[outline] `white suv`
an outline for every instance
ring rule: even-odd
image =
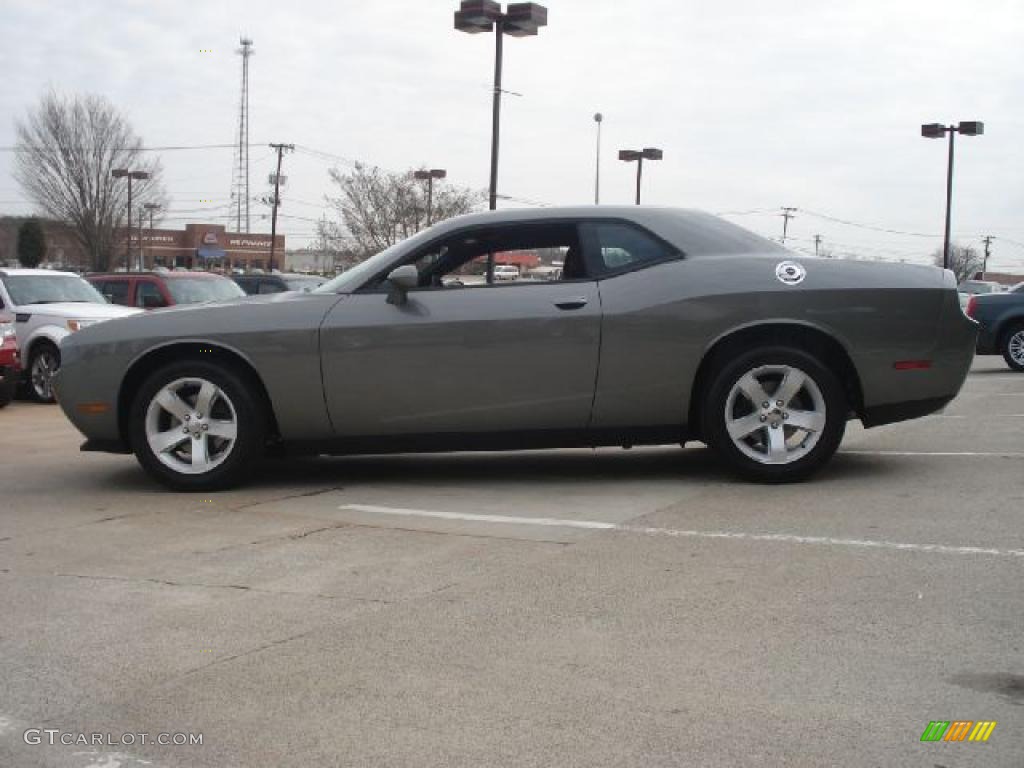
[[[495,265],[493,273],[495,281],[514,281],[520,279],[520,271],[518,267],[513,265]]]
[[[138,309],[111,305],[86,281],[74,273],[39,269],[0,268],[0,309],[14,314],[17,340],[28,382],[28,395],[40,402],[53,402],[52,376],[60,365],[59,343],[66,336],[82,327],[106,320],[141,313]]]

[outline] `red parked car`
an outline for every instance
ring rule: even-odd
[[[13,399],[20,372],[20,362],[14,324],[14,320],[12,316],[0,313],[0,407],[4,407]]]
[[[131,307],[151,309],[183,304],[190,304],[239,298],[247,294],[233,281],[220,275],[204,272],[153,271],[155,272],[93,274],[85,277],[111,303]]]

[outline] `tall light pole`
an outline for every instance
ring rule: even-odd
[[[507,12],[503,13],[501,4],[492,0],[463,0],[454,15],[454,25],[457,30],[472,34],[495,31],[495,58],[492,106],[492,131],[489,194],[489,209],[496,210],[500,122],[503,38],[505,34],[516,37],[537,35],[539,27],[547,25],[547,8],[536,3],[512,3],[508,5]]]
[[[433,169],[429,170],[419,170],[414,172],[414,179],[427,181],[428,198],[427,203],[427,226],[432,225],[432,191],[434,179],[444,179],[446,176],[446,169]]]
[[[149,231],[152,243],[152,241],[154,212],[161,207],[155,203],[145,203],[143,207],[149,212]],[[141,237],[140,239],[140,251],[141,249]],[[144,259],[143,261],[143,267],[144,265]]]
[[[126,270],[130,270],[131,266],[132,206],[132,179],[143,180],[147,179],[151,176],[148,172],[140,171],[132,171],[128,169],[113,169],[110,174],[115,178],[127,178],[128,182],[128,194],[127,213],[128,217],[127,228],[128,237],[125,264]]]
[[[926,138],[942,138],[947,132],[949,136],[946,193],[946,208],[943,257],[943,267],[949,270],[950,260],[950,247],[952,186],[954,159],[954,137],[956,133],[971,136],[983,135],[984,131],[984,124],[979,121],[968,121],[953,125],[945,126],[938,123],[921,125],[921,135]]]
[[[618,156],[620,160],[628,162],[637,161],[636,193],[635,198],[635,204],[640,205],[641,184],[643,163],[644,159],[653,160],[661,160],[663,157],[663,151],[657,148],[649,147],[642,150],[620,150]]]
[[[595,205],[599,205],[600,177],[600,158],[601,130],[603,119],[603,114],[599,112],[594,115],[594,120],[597,126],[596,145],[595,178]]]

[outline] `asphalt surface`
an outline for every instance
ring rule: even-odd
[[[79,437],[56,408],[19,402],[0,412],[0,766],[73,768],[319,766],[1023,766],[1024,746],[1024,380],[996,358],[978,359],[961,396],[941,415],[867,431],[853,425],[832,466],[810,484],[767,488],[733,481],[701,447],[291,460],[265,466],[254,485],[215,495],[173,494],[153,484],[130,457],[78,453]],[[987,743],[920,743],[932,720],[997,721]],[[202,745],[142,745],[141,734],[202,734]]]

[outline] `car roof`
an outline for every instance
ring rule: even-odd
[[[73,276],[79,276],[73,272],[44,269],[14,268],[0,268],[0,275],[7,276],[32,275],[50,275]]]
[[[653,220],[676,219],[681,217],[699,219],[714,218],[706,212],[694,209],[652,206],[606,205],[582,205],[580,206],[553,206],[541,208],[512,208],[466,214],[445,220],[441,225],[451,223],[459,226],[490,223],[566,219],[602,219],[615,218],[641,222]]]
[[[152,277],[170,280],[192,278],[206,279],[211,278],[222,278],[226,276],[213,273],[200,271],[194,272],[156,272],[148,271],[146,272],[128,272],[96,273],[87,275],[88,279],[100,278],[107,279],[142,277]]]

